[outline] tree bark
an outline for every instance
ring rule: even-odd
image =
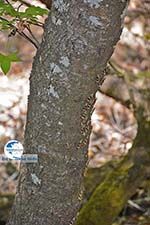
[[[30,78],[30,90],[24,146],[27,153],[38,154],[39,160],[37,164],[27,164],[21,167],[19,182],[16,197],[9,221],[6,225],[37,225],[41,224],[48,225],[68,225],[72,223],[80,206],[80,201],[78,197],[82,188],[80,188],[87,157],[87,142],[85,142],[89,133],[89,117],[92,104],[93,106],[94,96],[97,88],[96,79],[98,75],[100,83],[103,77],[102,72],[113,51],[115,45],[119,38],[121,31],[122,14],[126,5],[126,1],[120,0],[95,0],[95,1],[83,0],[73,1],[67,0],[61,1],[54,1],[52,10],[46,22],[42,43],[35,57]]]

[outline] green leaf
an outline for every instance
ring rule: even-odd
[[[11,5],[0,2],[0,14],[3,15],[9,15],[15,17],[19,14],[18,13]]]
[[[4,74],[6,75],[10,69],[11,63],[11,61],[9,60],[4,60],[1,64],[1,68]]]
[[[37,16],[42,16],[46,14],[47,15],[48,14],[48,10],[44,9],[40,7],[32,6],[31,6],[27,8],[25,12],[26,14],[30,15],[34,16],[32,15]]]
[[[12,53],[8,55],[5,55],[0,53],[0,65],[1,69],[5,75],[9,72],[11,65],[12,62],[16,62],[20,61],[19,56],[18,58],[17,53]]]
[[[30,19],[35,18],[38,16],[48,15],[46,14],[48,14],[48,10],[44,9],[40,7],[32,6],[28,7],[25,11],[26,12],[20,12],[19,16],[21,17],[19,18],[26,18]]]
[[[0,28],[1,30],[5,30],[10,28],[10,22],[4,20],[0,20]]]
[[[8,55],[8,59],[9,58],[11,62],[17,62],[21,61],[19,57],[18,58],[17,53],[10,53],[12,54]]]

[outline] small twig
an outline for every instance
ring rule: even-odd
[[[0,16],[0,19],[6,21],[10,27],[11,27],[16,30],[16,31],[19,35],[23,37],[29,41],[38,49],[39,45],[36,43],[27,35],[22,31],[21,33],[18,28],[12,24],[6,19]]]
[[[38,49],[39,45],[33,41],[30,37],[23,32],[24,31],[20,32],[18,29],[16,30],[18,34],[21,34],[19,35],[23,37],[29,41]]]
[[[7,0],[4,1],[6,2],[12,7],[13,7],[9,1]]]
[[[20,32],[18,28],[10,23],[8,20],[2,17],[0,17],[0,19],[8,22],[9,26],[11,26],[14,30],[15,28],[15,30],[19,35],[23,37],[29,41],[37,48],[39,47],[39,43],[37,39],[35,37],[30,29],[31,28],[26,27],[31,36],[34,40],[34,41],[27,35],[22,31]],[[27,3],[27,5],[26,2],[21,0],[20,2],[23,3],[18,7],[17,11],[19,11],[20,6],[23,4],[25,4],[28,6],[32,6],[31,5]],[[11,5],[12,4],[8,1],[10,0],[5,0],[14,10],[16,9]]]
[[[109,63],[109,64],[117,75],[123,79],[127,86],[129,95],[132,103],[133,109],[135,112],[136,108],[136,104],[133,92],[131,86],[129,79],[126,73],[124,73],[117,68],[110,60]]]
[[[26,26],[26,28],[30,34],[33,39],[34,39],[38,46],[40,45],[38,44],[40,44],[36,38],[33,34],[29,26]]]
[[[140,211],[145,212],[145,209],[144,209],[137,204],[131,200],[128,200],[128,204],[132,207],[133,207],[139,210]]]
[[[29,23],[33,25],[38,26],[42,28],[44,28],[44,24],[40,22],[35,23],[37,22],[27,21]]]
[[[124,77],[124,74],[115,67],[117,66],[114,66],[114,65],[110,60],[108,64],[110,65],[110,66],[114,71],[115,72],[116,72],[118,76],[123,77]]]
[[[20,4],[17,9],[17,12],[19,12],[20,7],[24,4]]]
[[[15,28],[15,26],[11,24],[8,20],[0,16],[0,19],[4,21],[8,22],[8,23],[10,26]]]
[[[43,23],[39,21],[37,22],[29,20],[26,20],[27,23],[30,24],[41,27],[42,28],[44,28],[44,23]],[[19,22],[20,22],[20,18],[17,18],[16,16],[16,21]]]

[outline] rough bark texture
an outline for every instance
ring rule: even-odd
[[[85,144],[85,139],[89,132],[87,129],[87,123],[94,94],[97,88],[96,81],[97,74],[103,76],[101,73],[112,53],[114,47],[120,36],[122,14],[126,4],[125,0],[83,0],[73,1],[67,0],[59,1],[55,0],[53,6],[52,12],[49,16],[46,22],[45,31],[42,43],[35,57],[30,79],[30,93],[29,97],[27,121],[25,136],[25,150],[29,153],[37,153],[40,161],[36,164],[22,166],[17,193],[11,215],[8,225],[37,225],[41,224],[48,225],[69,225],[73,221],[80,206],[80,202],[78,198],[80,191],[82,176],[85,168],[87,144]],[[88,96],[92,96],[89,100]]]

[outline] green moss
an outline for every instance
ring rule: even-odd
[[[14,199],[14,195],[12,194],[0,194],[0,219],[6,221],[9,215],[10,210],[12,206]]]
[[[125,163],[117,169],[108,175],[104,181],[97,187],[88,202],[84,205],[79,214],[76,225],[104,225],[111,224],[116,217],[123,207],[127,200],[126,190],[126,186],[125,183],[128,176],[128,171],[132,166],[132,164],[127,161],[126,163]]]
[[[84,184],[85,190],[84,197],[86,200],[89,199],[89,198],[98,185],[103,182],[106,177],[106,173],[108,175],[112,170],[113,168],[117,168],[116,167],[120,161],[121,160],[115,160],[110,162],[109,162],[104,165],[104,166],[97,168],[87,168],[86,171],[84,178]]]

